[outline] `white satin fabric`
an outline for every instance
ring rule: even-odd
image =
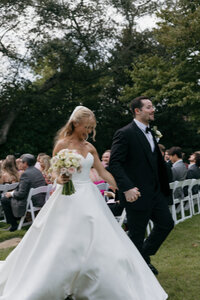
[[[93,163],[93,156],[89,152],[87,157],[82,159],[82,172],[73,176],[73,180],[76,191],[72,196],[61,195],[62,186],[58,185],[56,190],[39,213],[35,221],[19,244],[11,253],[4,262],[0,263],[0,300],[57,300],[64,299],[70,294],[77,300],[162,300],[167,299],[167,295],[131,241],[120,227],[107,206],[101,194],[89,178],[89,170]]]

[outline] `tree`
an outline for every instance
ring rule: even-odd
[[[124,71],[124,67],[131,69],[132,56],[136,60],[139,54],[149,52],[152,46],[150,33],[146,32],[144,36],[138,33],[134,28],[137,16],[142,15],[155,5],[156,1],[113,1],[109,0],[95,1],[66,1],[47,0],[27,1],[4,1],[0,5],[0,13],[2,25],[4,31],[1,38],[0,51],[7,60],[7,68],[11,71],[8,73],[4,72],[1,79],[2,85],[0,103],[4,105],[4,114],[1,118],[1,126],[4,137],[0,142],[2,156],[9,152],[29,152],[36,153],[42,151],[50,152],[52,148],[52,140],[58,128],[64,124],[76,104],[82,104],[90,107],[96,113],[99,127],[107,130],[99,134],[97,145],[101,151],[110,146],[112,133],[129,119],[127,105],[119,102],[119,97],[122,86],[131,80]],[[116,20],[114,14],[107,14],[110,9],[114,12],[119,12],[123,18],[123,22]],[[14,47],[12,36],[20,42],[21,48]],[[14,107],[13,115],[9,122],[7,117]],[[4,129],[7,122],[7,131]],[[148,37],[148,43],[144,42]],[[8,137],[8,143],[4,143]],[[120,28],[118,22],[122,23]]]
[[[129,73],[132,82],[123,89],[122,101],[127,102],[133,97],[143,94],[151,97],[158,111],[161,118],[156,122],[162,124],[166,139],[162,139],[168,146],[173,145],[180,145],[189,150],[198,150],[200,138],[198,131],[200,120],[199,114],[200,110],[199,61],[199,50],[198,43],[200,32],[200,5],[195,1],[176,1],[173,8],[168,7],[160,12],[158,16],[162,19],[158,24],[158,28],[154,30],[154,38],[158,45],[155,54],[144,54],[140,56]]]

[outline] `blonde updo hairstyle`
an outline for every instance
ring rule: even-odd
[[[92,129],[93,136],[92,134],[93,141],[95,141],[96,129],[95,131],[96,123],[96,119],[94,114],[91,110],[86,107],[82,106],[78,106],[73,112],[70,117],[68,121],[58,132],[56,136],[55,141],[57,141],[66,137],[72,135],[73,132],[75,128],[74,124],[75,122],[81,124],[81,123],[85,117],[85,120],[87,117],[89,125],[90,123],[93,128]]]

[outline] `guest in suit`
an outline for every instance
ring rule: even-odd
[[[131,104],[131,108],[134,118],[132,122],[126,126],[120,129],[115,133],[111,150],[109,169],[114,176],[119,189],[119,199],[126,209],[129,232],[129,236],[140,252],[146,261],[148,265],[154,274],[158,274],[157,270],[150,262],[150,256],[155,254],[172,229],[174,225],[165,196],[169,196],[170,192],[167,173],[165,164],[154,135],[150,130],[149,123],[154,120],[154,108],[151,101],[146,96],[141,96],[134,99]],[[154,224],[153,229],[147,239],[144,241],[146,229],[148,223],[151,218]]]
[[[175,147],[171,147],[168,151],[170,159],[173,165],[172,168],[173,181],[181,181],[186,179],[187,172],[187,168],[183,161],[182,157],[183,157],[182,149],[179,147],[173,146]]]
[[[167,169],[168,177],[168,179],[169,183],[173,181],[172,171],[171,169],[172,163],[171,165],[164,159],[165,160],[165,164]],[[165,158],[165,146],[161,144],[158,144],[158,146],[160,150],[163,157],[163,158]]]
[[[42,174],[38,169],[34,167],[35,163],[35,157],[30,154],[25,154],[21,156],[22,160],[23,166],[24,171],[20,178],[19,184],[15,191],[7,192],[3,198],[1,199],[2,207],[4,211],[6,218],[7,224],[11,224],[10,231],[14,231],[18,228],[17,219],[23,216],[26,210],[26,206],[28,194],[31,188],[35,188],[37,187],[46,185],[45,180]],[[33,202],[34,206],[41,207],[45,204],[45,194],[39,194],[34,196],[33,197]]]
[[[189,167],[187,171],[186,179],[199,179],[200,177],[200,154],[199,152],[195,152],[189,157],[193,156],[194,157],[193,161],[194,163],[189,165]]]
[[[168,181],[169,183],[173,181],[173,177],[171,167],[172,165],[170,160],[170,163],[165,160],[165,146],[161,144],[158,144],[158,146],[164,159],[167,171],[168,177]],[[170,196],[167,197],[168,205],[172,205],[173,203],[173,199],[171,189],[170,191]]]
[[[169,152],[168,148],[166,151],[165,149],[164,158],[164,159],[169,166],[172,167],[172,162],[171,162],[169,157],[169,153],[168,150]]]
[[[193,152],[195,153],[191,154],[190,159],[192,155],[193,158],[192,158],[194,162],[194,163],[189,165],[188,171],[187,172],[186,179],[200,179],[200,153],[198,152]],[[193,194],[197,194],[199,189],[199,187],[200,186],[197,185],[193,186],[192,190]]]

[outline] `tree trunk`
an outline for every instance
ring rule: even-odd
[[[7,117],[0,128],[0,145],[4,144],[5,143],[6,143],[9,130],[12,124],[16,118],[18,113],[16,110],[13,110],[9,112]]]

